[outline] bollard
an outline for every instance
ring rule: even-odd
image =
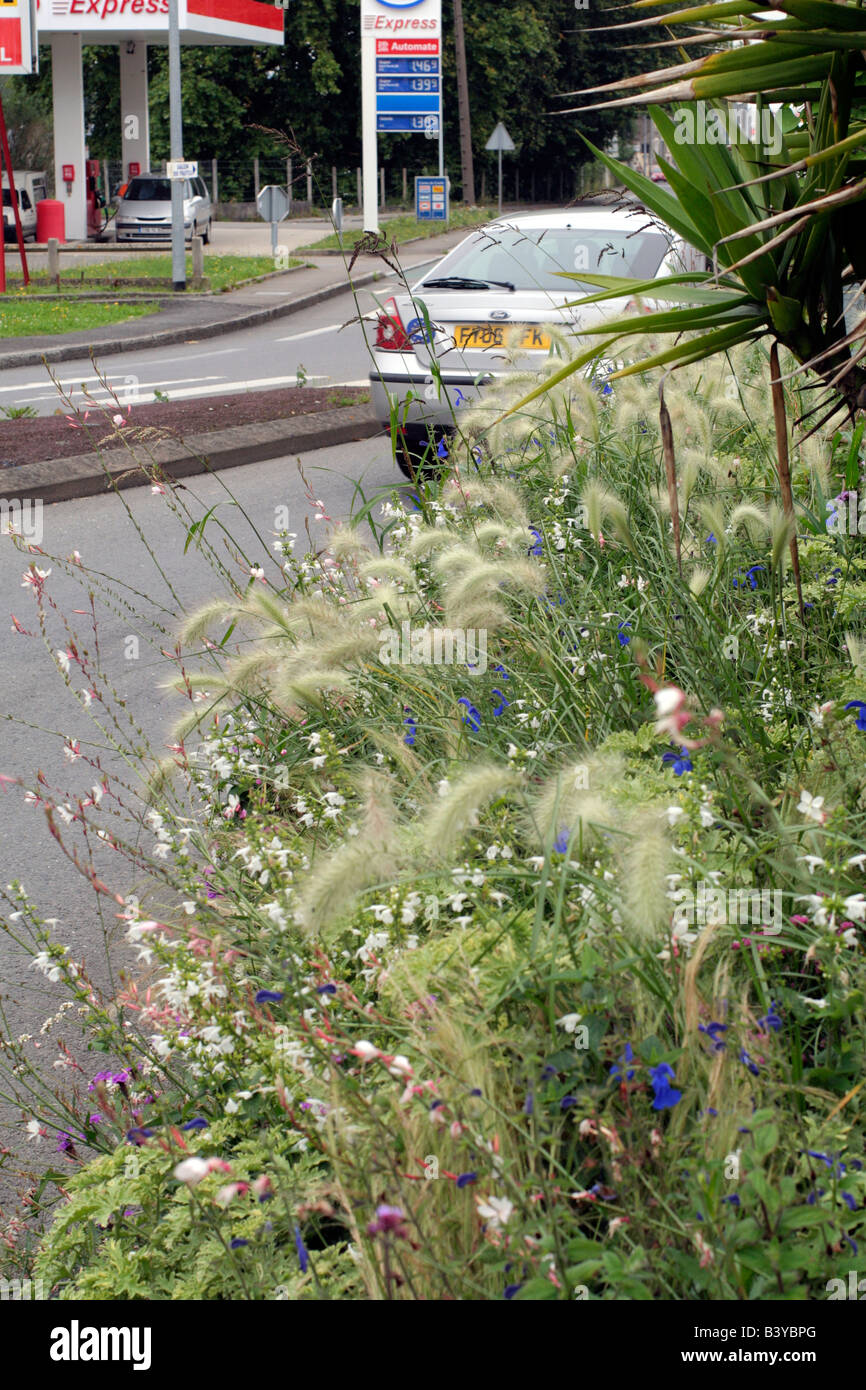
[[[59,240],[53,237],[48,239],[47,243],[48,263],[48,269],[49,277],[54,280],[59,289],[60,279],[60,267]]]
[[[192,288],[199,291],[202,286],[204,267],[204,258],[203,241],[200,236],[194,236],[191,243],[192,261]]]

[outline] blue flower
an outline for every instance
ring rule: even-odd
[[[470,727],[473,732],[479,731],[481,727],[481,717],[480,713],[468,698],[461,698],[458,702],[458,704],[466,707],[466,714],[462,717],[462,722]]]
[[[463,392],[458,388],[455,389],[454,403],[454,407],[458,408],[466,402],[467,398]]]
[[[838,579],[842,574],[842,569],[837,567],[831,571],[830,577],[826,581],[826,586],[834,587],[838,584]]]
[[[300,1267],[302,1273],[306,1273],[308,1267],[309,1261],[308,1253],[304,1245],[300,1229],[297,1223],[294,1227],[294,1239]]]
[[[510,676],[504,666],[500,664],[493,665],[493,671],[501,675],[504,680],[509,680]]]
[[[619,624],[618,631],[618,639],[619,643],[623,648],[629,645],[631,641],[631,637],[626,634],[624,630],[633,626],[630,621],[624,621]]]
[[[543,552],[543,540],[541,531],[534,527],[529,528],[531,533],[535,538],[535,544],[529,549],[528,554],[535,557],[540,557]]]
[[[719,1035],[728,1030],[728,1025],[713,1021],[707,1025],[699,1025],[699,1031],[706,1034],[712,1041],[714,1051],[719,1052],[725,1050],[725,1042]]]
[[[437,455],[439,459],[444,460],[448,458],[449,451],[444,437],[439,440],[437,448]]]
[[[679,755],[672,752],[666,752],[662,758],[663,763],[672,764],[675,776],[682,776],[685,772],[689,772],[693,771],[693,766],[687,748],[682,748]]]
[[[317,987],[316,992],[321,995],[335,995],[337,991],[336,985],[332,983],[327,983]]]
[[[477,1180],[477,1172],[470,1171],[458,1175],[456,1182],[457,1189],[462,1189],[469,1185],[474,1184]]]
[[[567,852],[570,839],[570,831],[568,827],[562,827],[554,843],[554,851],[561,854],[565,854]]]
[[[741,1202],[739,1195],[735,1193],[722,1198],[722,1202],[740,1208]]]
[[[783,1026],[783,1021],[776,1011],[777,1006],[772,1000],[768,1012],[763,1018],[758,1019],[758,1027],[760,1031],[766,1033],[770,1030],[777,1032],[781,1030]]]
[[[201,1117],[196,1117],[182,1125],[181,1127],[183,1131],[199,1130],[207,1127],[208,1121]]]
[[[415,745],[416,739],[417,721],[412,714],[408,707],[404,707],[404,712],[407,716],[403,722],[407,728],[407,732],[404,738],[404,744],[411,747]]]
[[[135,1128],[128,1130],[126,1136],[128,1141],[138,1146],[142,1145],[146,1139],[153,1136],[154,1132],[152,1129],[142,1128]]]
[[[682,1092],[674,1088],[675,1077],[673,1069],[667,1064],[662,1063],[650,1070],[650,1077],[654,1092],[654,1099],[652,1105],[653,1110],[660,1111],[666,1108],[672,1108],[682,1099]]]
[[[748,1053],[745,1049],[741,1049],[739,1055],[739,1060],[746,1066],[750,1073],[756,1076],[760,1074],[760,1070],[758,1066],[750,1057]]]
[[[255,996],[255,1003],[273,1002],[277,1003],[282,1001],[284,997],[283,992],[265,989],[260,989]]]
[[[245,1239],[237,1237],[230,1240],[230,1249],[235,1250],[249,1245],[249,1242]]]
[[[630,1043],[626,1043],[624,1050],[617,1063],[611,1066],[609,1070],[609,1075],[622,1079],[622,1066],[632,1062],[634,1056],[632,1047]],[[634,1078],[635,1072],[634,1068],[625,1072],[625,1079],[630,1081]]]
[[[510,703],[504,696],[501,690],[495,687],[492,693],[492,697],[499,697],[499,704],[493,711],[494,717],[499,717]]]
[[[853,709],[857,709],[858,713],[856,721],[856,726],[858,730],[866,732],[866,702],[860,701],[850,701],[845,706],[846,710]]]
[[[513,1299],[522,1286],[522,1284],[518,1283],[516,1284],[511,1284],[506,1286],[504,1292],[504,1298],[507,1300]]]
[[[825,1189],[817,1189],[810,1193],[806,1200],[808,1205],[815,1205],[817,1198],[822,1197],[825,1193]]]
[[[744,587],[747,579],[749,587],[754,591],[757,587],[757,580],[755,576],[759,572],[764,572],[766,568],[762,565],[754,565],[745,571],[745,580],[734,578],[733,583],[733,588]]]
[[[716,545],[718,544],[717,539],[713,533],[710,533],[705,540],[705,544]]]
[[[858,1207],[855,1199],[853,1195],[846,1191],[841,1191],[840,1194],[843,1200],[852,1212],[858,1211]]]
[[[533,1115],[534,1107],[534,1097],[532,1092],[528,1092],[523,1107],[523,1113],[529,1116]]]
[[[560,1107],[563,1111],[569,1109],[577,1104],[577,1098],[571,1095],[567,1095],[560,1100]]]
[[[859,1247],[856,1241],[848,1235],[842,1237],[843,1241],[850,1246],[855,1256],[859,1255]]]

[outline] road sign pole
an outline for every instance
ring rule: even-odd
[[[170,148],[172,161],[183,161],[182,107],[181,102],[181,71],[179,17],[179,0],[169,0],[169,92],[170,114]],[[171,184],[172,236],[172,280],[174,291],[186,291],[186,279],[183,198],[185,180],[172,178]]]
[[[503,152],[501,147],[498,152],[498,215],[501,217],[503,209]]]

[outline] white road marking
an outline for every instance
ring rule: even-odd
[[[344,325],[341,324],[335,324],[308,331],[271,340],[276,343],[280,343],[297,341],[337,331]]]

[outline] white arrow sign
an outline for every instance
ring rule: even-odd
[[[516,148],[504,124],[500,121],[495,128],[493,133],[485,146],[486,150],[497,152],[513,152]]]

